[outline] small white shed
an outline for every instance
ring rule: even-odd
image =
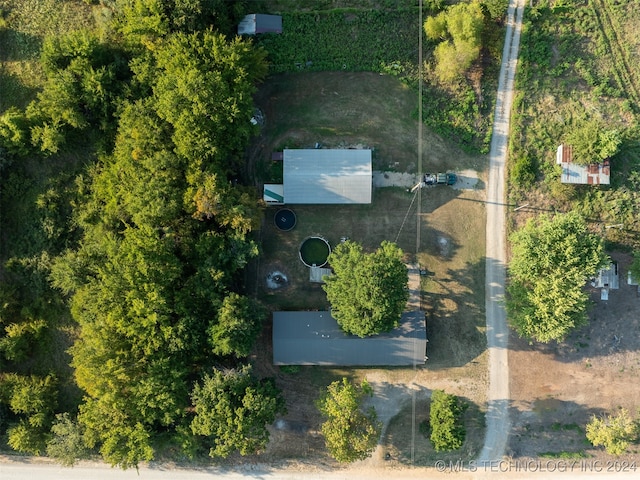
[[[253,35],[263,33],[275,33],[279,34],[282,33],[282,18],[280,15],[260,14],[250,14],[245,16],[238,26],[238,35]]]

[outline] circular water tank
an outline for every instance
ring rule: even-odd
[[[331,252],[331,248],[327,240],[321,237],[315,236],[305,238],[300,247],[299,253],[301,261],[308,267],[316,266],[319,267],[326,265],[329,255]]]

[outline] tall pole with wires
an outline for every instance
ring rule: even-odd
[[[419,38],[418,49],[418,150],[417,169],[419,181],[422,181],[422,164],[423,154],[422,150],[423,120],[422,102],[423,86],[423,1],[419,0],[418,34]],[[416,265],[419,265],[418,260],[418,255],[420,251],[421,238],[421,193],[422,189],[418,187],[417,192],[416,227],[416,237],[415,260]],[[416,392],[412,388],[412,414],[411,449],[411,464],[415,463],[416,412]],[[414,363],[413,367],[415,372],[417,366],[414,354]]]
[[[418,179],[422,181],[422,167],[423,153],[422,148],[423,138],[423,107],[422,103],[423,91],[423,7],[423,0],[419,1],[419,24],[418,33],[419,37],[418,52],[418,152],[417,167]],[[417,256],[420,250],[421,237],[421,189],[418,189],[418,197],[416,221],[416,263],[417,261]]]

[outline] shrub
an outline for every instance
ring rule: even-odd
[[[601,418],[593,416],[591,421],[586,425],[586,438],[595,446],[603,446],[607,453],[614,455],[620,455],[625,452],[630,443],[634,442],[638,439],[639,433],[638,423],[631,418],[627,410],[621,409],[617,416],[611,415],[607,415]]]
[[[509,171],[510,182],[516,187],[524,189],[530,188],[535,182],[537,174],[537,169],[535,163],[529,155],[522,154],[514,160]]]
[[[448,394],[442,390],[434,390],[431,397],[430,417],[431,431],[430,440],[433,446],[436,451],[449,451],[459,449],[465,441],[466,432],[463,421],[463,415],[467,405],[462,402],[454,395]]]

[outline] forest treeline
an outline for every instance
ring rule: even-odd
[[[246,361],[266,316],[265,310],[242,291],[241,271],[259,250],[251,235],[259,224],[260,210],[254,191],[242,185],[243,153],[256,128],[250,121],[254,113],[253,94],[267,73],[266,54],[249,40],[236,38],[234,28],[243,11],[243,3],[219,0],[117,0],[113,5],[113,17],[107,30],[85,29],[43,39],[40,62],[47,80],[26,109],[10,108],[0,117],[4,197],[17,197],[22,187],[15,172],[28,165],[81,157],[79,173],[39,196],[45,229],[43,254],[36,258],[15,257],[3,270],[0,312],[2,360],[0,426],[10,446],[17,451],[51,455],[67,465],[98,450],[108,463],[126,468],[154,458],[160,445],[189,458],[203,451],[222,458],[234,452],[249,454],[263,449],[269,437],[266,428],[285,407],[273,380],[255,377]],[[69,351],[79,402],[68,399],[69,381],[28,360],[45,354],[61,325],[72,341]],[[60,319],[70,310],[72,320],[63,325]]]

